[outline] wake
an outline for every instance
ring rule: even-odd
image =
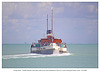
[[[73,54],[69,53],[57,54],[46,55],[42,54],[35,54],[31,53],[33,54],[23,54],[11,55],[3,55],[3,57],[1,58],[6,59],[10,59],[23,58],[32,58],[45,57],[51,57],[64,56],[69,56]]]

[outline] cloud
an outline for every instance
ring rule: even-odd
[[[3,16],[7,16],[11,14],[12,14],[12,13],[15,8],[15,4],[14,3],[10,3],[4,2],[2,3],[3,7],[2,5],[3,9],[2,7],[3,11]]]
[[[52,2],[41,2],[43,3],[38,3],[37,7],[38,5],[38,8],[45,8],[42,10],[45,10],[52,7]]]
[[[34,11],[36,10],[34,4],[30,3],[28,3],[20,2],[22,3],[18,2],[19,3],[13,2],[14,3],[7,2],[3,2],[3,17],[8,16],[6,17],[13,18],[23,18],[32,17],[32,14],[37,13],[37,12]],[[34,15],[33,14],[33,16],[34,16]]]
[[[55,7],[54,10],[55,10],[55,14],[58,14],[64,12],[64,7],[57,7],[59,8]]]
[[[67,2],[66,4],[65,2],[65,6],[73,7],[76,8],[80,6],[80,2]]]
[[[93,5],[89,5],[87,6],[89,11],[92,12],[96,11],[95,10],[95,6]]]

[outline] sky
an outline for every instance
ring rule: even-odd
[[[67,43],[68,44],[97,44],[98,42],[98,3],[96,2],[3,2],[2,5],[2,43],[5,44],[24,44],[25,42],[28,43],[36,42],[42,38],[46,35],[47,25],[47,20],[46,22],[47,16],[48,13],[48,19],[49,29],[51,29],[51,8],[53,8],[53,33],[55,37],[62,39],[62,41]]]

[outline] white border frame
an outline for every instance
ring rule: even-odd
[[[1,8],[0,15],[1,16],[0,19],[1,24],[0,27],[0,32],[1,36],[0,37],[0,42],[1,46],[0,49],[1,47],[0,52],[1,50],[0,59],[1,59],[0,62],[1,67],[0,68],[0,73],[13,72],[11,73],[16,72],[39,72],[37,71],[45,73],[43,72],[50,72],[48,71],[55,72],[63,72],[61,71],[66,72],[77,72],[75,73],[80,72],[88,72],[86,73],[94,72],[92,73],[96,72],[96,73],[100,72],[100,67],[99,69],[100,65],[99,67],[99,60],[100,62],[99,57],[99,51],[100,53],[99,46],[100,44],[99,43],[100,39],[99,41],[99,32],[100,34],[99,30],[100,32],[99,27],[100,27],[99,24],[99,16],[100,18],[99,11],[100,5],[99,4],[99,0],[0,0],[0,8],[1,6],[0,10]],[[2,2],[98,2],[98,68],[2,68]],[[86,70],[87,71],[82,71],[82,70]]]

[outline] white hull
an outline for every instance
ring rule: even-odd
[[[67,52],[67,48],[62,48],[59,46],[58,46],[54,43],[53,43],[48,46],[44,46],[36,48],[34,47],[35,48],[31,48],[31,53],[46,54],[53,54],[66,53]]]

